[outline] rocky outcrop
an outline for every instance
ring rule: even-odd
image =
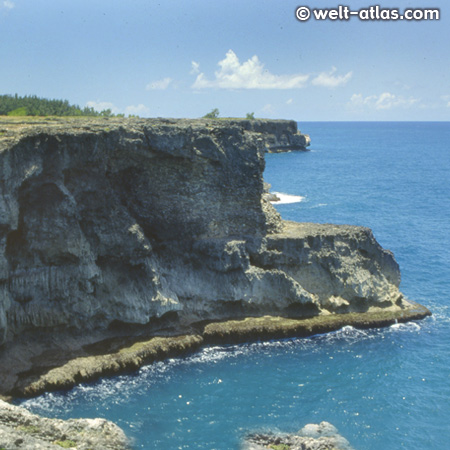
[[[319,424],[309,424],[304,427],[297,433],[290,434],[284,433],[256,433],[246,437],[241,447],[241,450],[261,450],[265,449],[282,450],[353,450],[348,441],[338,433],[338,431],[334,426],[327,422],[322,422]]]
[[[40,367],[61,365],[65,358],[85,355],[84,347],[98,340],[139,333],[185,333],[193,323],[270,314],[297,318],[338,313],[385,311],[406,311],[414,307],[399,293],[400,272],[393,255],[380,247],[369,230],[362,227],[285,223],[263,195],[264,152],[269,148],[289,149],[297,145],[298,134],[293,121],[71,119],[47,121],[41,120],[34,123],[4,122],[0,140],[0,341],[5,344],[0,351],[0,383],[4,393],[13,390],[15,381],[10,376],[32,375],[38,360]]]
[[[290,151],[307,150],[311,143],[310,135],[300,133],[297,128],[297,124],[295,121],[277,120],[263,120],[259,119],[249,120],[241,120],[225,119],[229,125],[242,127],[247,131],[255,132],[261,134],[264,144],[265,151],[269,153],[278,153]]]
[[[31,413],[23,408],[17,407],[0,400],[0,449],[11,450],[57,450],[63,448],[75,448],[79,450],[125,450],[131,448],[128,441],[123,432],[118,426],[104,419],[71,419],[66,421],[57,419],[44,418]]]

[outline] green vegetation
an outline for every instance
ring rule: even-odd
[[[27,426],[23,425],[21,425],[17,427],[18,430],[23,432],[30,433],[36,433],[40,432],[40,428],[38,426],[32,425]]]
[[[291,447],[289,445],[285,444],[281,444],[277,445],[273,444],[269,446],[270,449],[277,450],[290,450]]]
[[[203,116],[203,118],[213,119],[217,119],[218,118],[220,113],[219,114],[219,109],[215,108],[210,112]]]
[[[10,116],[27,116],[27,108],[25,107],[21,107],[14,110],[8,112],[7,115]]]
[[[219,117],[220,113],[218,108],[214,108],[212,111],[204,115],[202,118],[211,119],[232,120],[238,120],[242,118],[237,117]],[[255,114],[256,113],[252,112],[251,113],[247,113],[245,118],[248,120],[255,120]]]
[[[17,116],[83,116],[106,117],[124,117],[123,113],[116,115],[112,113],[111,108],[98,112],[91,107],[87,107],[81,108],[77,105],[70,105],[67,100],[51,100],[34,96],[25,96],[23,97],[16,95],[0,95],[0,115]]]
[[[72,448],[77,446],[76,442],[75,442],[71,440],[66,440],[62,441],[55,441],[55,444],[58,445],[63,448]]]

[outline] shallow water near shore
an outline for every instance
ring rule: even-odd
[[[115,421],[132,438],[136,449],[238,449],[240,437],[248,431],[275,429],[291,432],[311,422],[330,421],[357,450],[433,449],[447,449],[450,436],[448,421],[450,414],[450,300],[450,123],[300,123],[299,128],[312,137],[311,151],[267,155],[265,177],[275,192],[304,198],[300,202],[279,204],[277,208],[285,220],[363,225],[372,228],[380,245],[393,251],[402,271],[402,291],[410,298],[430,308],[435,315],[420,322],[397,325],[381,330],[361,331],[348,327],[334,333],[309,338],[204,349],[191,357],[159,363],[141,369],[137,374],[117,377],[78,387],[67,393],[52,393],[22,403],[34,412],[53,417],[103,417]]]

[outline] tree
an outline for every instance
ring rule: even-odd
[[[203,118],[214,119],[218,118],[219,114],[219,109],[215,108],[209,113],[203,116]]]
[[[100,115],[103,117],[111,117],[113,116],[112,111],[111,109],[105,109],[100,112]]]
[[[17,94],[12,95],[0,95],[0,115],[17,115],[40,116],[92,116],[115,117],[115,114],[109,109],[98,112],[91,107],[85,107],[82,109],[77,105],[70,105],[68,100],[53,100],[42,98],[35,96],[26,96],[22,97]]]
[[[254,114],[254,112],[250,113],[247,113],[246,115],[246,119],[250,120],[254,120],[255,119]]]

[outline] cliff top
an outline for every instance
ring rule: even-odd
[[[6,116],[0,116],[0,150],[4,150],[10,144],[22,136],[44,132],[52,134],[76,134],[90,132],[94,133],[109,132],[116,129],[125,128],[132,131],[155,125],[175,125],[181,128],[196,127],[205,127],[213,129],[235,126],[240,126],[245,130],[259,132],[275,132],[278,127],[288,130],[293,133],[297,133],[297,124],[294,120],[268,119],[241,119],[237,118],[197,119],[151,118],[117,118],[95,117],[61,117],[51,116],[47,117],[25,116],[16,117]]]

